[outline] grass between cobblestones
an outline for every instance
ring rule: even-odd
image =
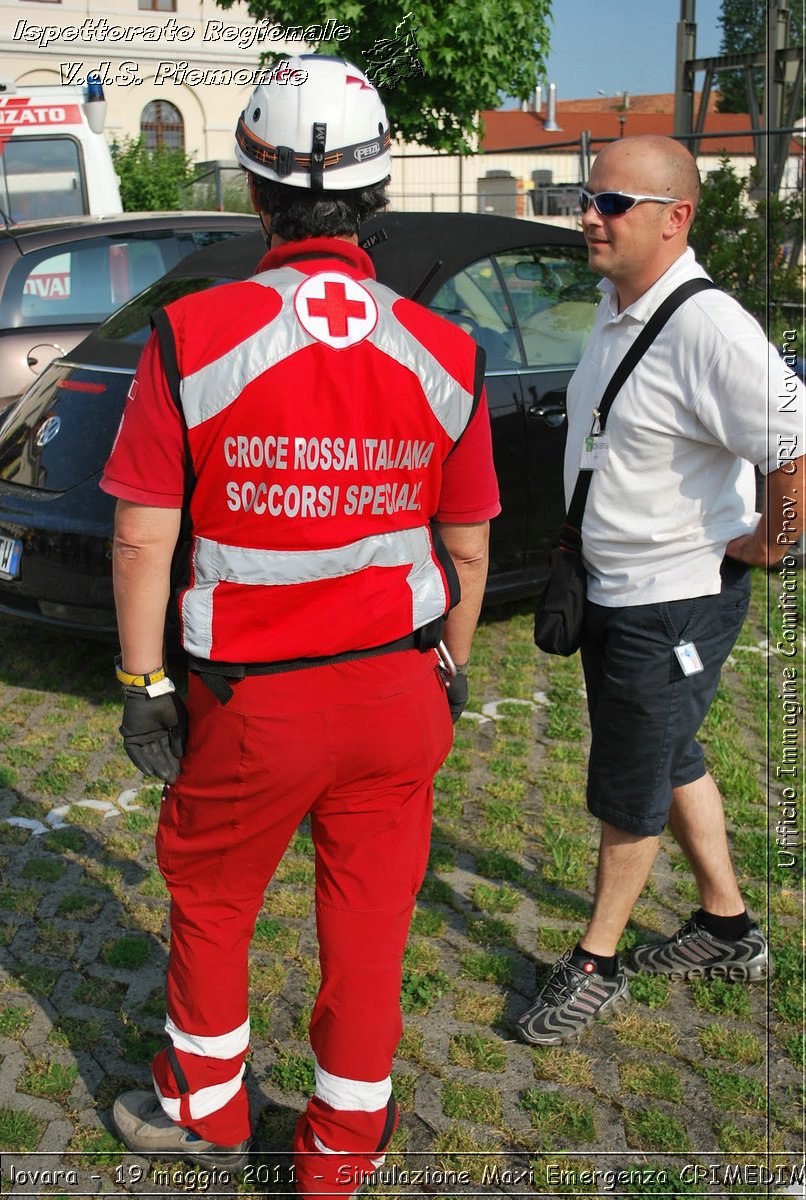
[[[780,866],[776,835],[782,666],[802,662],[760,652],[767,624],[766,579],[755,577],[751,613],[702,734],[709,765],[722,790],[737,869],[752,910],[768,932],[778,968],[771,984],[748,987],[717,980],[680,984],[645,975],[631,978],[631,1005],[569,1047],[531,1048],[516,1040],[512,1021],[534,996],[557,956],[574,944],[587,915],[596,864],[597,828],[584,807],[587,730],[580,662],[537,655],[526,608],[484,620],[474,646],[469,712],[457,726],[454,747],[435,784],[433,846],[403,962],[404,1031],[396,1061],[395,1088],[402,1114],[376,1194],[423,1194],[398,1172],[428,1169],[430,1195],[493,1194],[514,1190],[547,1197],[611,1192],[602,1171],[623,1172],[620,1195],[684,1195],[702,1192],[686,1162],[721,1163],[729,1180],[715,1195],[768,1194],[729,1172],[731,1163],[766,1165],[783,1171],[802,1154],[802,863]],[[110,1196],[141,1190],[108,1120],[112,1100],[125,1087],[148,1085],[150,1058],[162,1040],[168,897],[154,860],[153,840],[162,789],[135,773],[118,745],[119,699],[107,648],[0,621],[0,1146],[19,1167],[54,1165],[33,1152],[47,1145],[85,1180],[95,1173]],[[256,926],[250,970],[253,1039],[249,1085],[257,1121],[255,1169],[220,1190],[193,1186],[206,1194],[272,1195],[283,1191],[293,1124],[314,1079],[305,1030],[319,979],[312,911],[313,847],[303,826],[279,867]],[[673,932],[698,904],[681,852],[664,836],[661,853],[619,948]],[[190,1169],[165,1163],[160,1195],[187,1193]],[[780,624],[772,575],[771,640]]]

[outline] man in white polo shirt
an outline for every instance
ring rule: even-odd
[[[702,906],[669,940],[633,950],[634,968],[681,978],[717,976],[742,981],[764,980],[772,969],[766,939],[745,909],[730,859],[721,798],[695,737],[716,692],[721,668],[738,636],[749,602],[749,565],[770,567],[792,547],[803,524],[803,390],[753,318],[725,293],[709,289],[689,298],[677,310],[621,388],[606,423],[609,446],[598,456],[582,525],[583,553],[589,579],[582,652],[592,733],[587,790],[588,808],[602,822],[598,872],[591,923],[574,949],[560,959],[535,1001],[518,1019],[518,1032],[530,1043],[551,1044],[572,1040],[595,1019],[608,1015],[628,999],[627,981],[615,949],[654,861],[660,833],[667,823],[691,864]],[[569,389],[565,482],[567,500],[573,492],[585,441],[596,430],[594,410],[619,362],[657,308],[682,282],[705,275],[687,241],[699,197],[699,178],[693,156],[673,139],[643,135],[614,142],[600,151],[580,200],[590,265],[604,276],[597,321]],[[766,476],[764,511],[756,515],[754,465]],[[797,522],[786,497],[796,497]]]

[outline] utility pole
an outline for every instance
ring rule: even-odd
[[[675,110],[674,137],[683,137],[692,132],[694,125],[694,101],[695,75],[691,65],[696,58],[696,39],[695,0],[681,0],[680,17],[677,28],[675,90]]]
[[[803,88],[803,50],[799,47],[788,47],[789,15],[788,0],[772,0],[768,4],[766,48],[755,52],[720,55],[702,59],[696,58],[696,39],[695,0],[680,0],[680,18],[677,28],[677,47],[674,136],[684,140],[696,158],[699,150],[698,134],[702,133],[715,74],[726,68],[744,68],[748,84],[748,109],[754,136],[755,155],[761,179],[758,192],[765,195],[779,191],[786,165],[790,135],[787,131],[793,126],[799,97]],[[764,67],[764,91],[763,112],[759,113],[752,87],[752,70],[754,66]],[[705,72],[701,101],[696,117],[694,111],[695,79],[698,71]],[[793,84],[790,105],[786,104],[786,84]]]

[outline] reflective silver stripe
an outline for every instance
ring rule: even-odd
[[[354,1150],[353,1151],[331,1149],[313,1132],[313,1140],[316,1147],[319,1152],[326,1155],[335,1155],[356,1158],[360,1154]],[[369,1158],[369,1162],[374,1169],[378,1169],[385,1164],[386,1155],[384,1154],[377,1158]],[[350,1197],[359,1195],[364,1190],[361,1184],[356,1192],[350,1193]]]
[[[178,1123],[180,1119],[180,1098],[172,1098],[164,1097],[152,1075],[153,1086],[156,1094],[164,1111],[169,1118]]]
[[[386,1107],[392,1092],[391,1077],[375,1082],[370,1082],[350,1079],[330,1074],[315,1061],[315,1095],[336,1110],[375,1112]]]
[[[441,364],[393,315],[392,306],[400,297],[388,288],[372,281],[362,281],[379,305],[379,318],[375,328],[366,340],[412,371],[419,379],[434,415],[450,438],[455,442],[465,428],[472,414],[473,396]]]
[[[200,1119],[220,1110],[236,1096],[242,1085],[242,1080],[246,1065],[242,1065],[237,1075],[223,1083],[209,1086],[188,1094],[191,1119]],[[166,1115],[176,1122],[180,1122],[180,1099],[163,1096],[156,1082],[153,1081],[155,1092]]]
[[[237,1095],[242,1085],[242,1081],[245,1070],[245,1064],[240,1067],[236,1076],[226,1082],[206,1087],[190,1094],[189,1099],[190,1115],[192,1119],[200,1119],[225,1107],[227,1103]]]
[[[291,268],[283,268],[256,275],[252,281],[277,291],[283,306],[274,320],[221,357],[181,380],[181,400],[188,428],[193,428],[221,412],[231,404],[245,387],[267,370],[315,341],[300,325],[293,308],[292,294],[307,275]],[[400,297],[393,291],[371,280],[363,280],[362,285],[370,291],[379,306],[379,322],[366,340],[407,368],[418,378],[434,415],[450,438],[455,442],[464,430],[472,414],[473,397],[393,315],[392,306]]]
[[[252,281],[276,291],[281,295],[282,307],[276,318],[221,357],[181,380],[181,400],[188,428],[193,428],[221,412],[235,400],[247,385],[267,370],[315,341],[299,324],[289,296],[306,276],[288,267],[256,276]]]
[[[193,585],[183,596],[181,606],[182,614],[183,644],[185,649],[202,657],[209,657],[212,651],[213,598],[216,581],[208,585],[205,581],[200,585],[198,557],[200,546],[206,539],[196,538],[194,542],[192,561],[192,571]]]
[[[195,541],[193,559],[194,584],[183,599],[184,644],[187,650],[198,657],[209,658],[212,651],[212,630],[214,591],[219,582],[261,586],[295,585],[350,576],[370,567],[411,567],[407,579],[412,594],[412,630],[418,629],[445,612],[448,601],[440,571],[432,557],[430,536],[427,529],[422,527],[369,536],[344,546],[310,551],[267,550],[229,546],[198,536]]]
[[[250,1027],[249,1017],[241,1026],[224,1034],[213,1036],[206,1036],[187,1033],[176,1026],[169,1015],[166,1019],[165,1028],[175,1048],[198,1056],[225,1059],[232,1058],[245,1051],[249,1045]]]

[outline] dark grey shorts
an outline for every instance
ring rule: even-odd
[[[587,602],[581,650],[592,733],[586,802],[592,814],[619,829],[642,836],[658,835],[666,825],[674,788],[693,782],[705,774],[704,755],[695,737],[716,693],[722,667],[735,643],[747,613],[750,585],[748,567],[728,558],[723,562],[721,594],[621,608],[609,608]],[[694,643],[705,670],[685,677],[673,649],[680,641]]]

